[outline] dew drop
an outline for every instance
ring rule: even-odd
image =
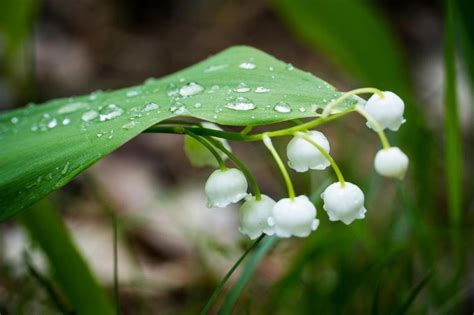
[[[194,106],[195,108],[199,108],[203,106],[202,105],[201,103],[195,103]]]
[[[208,73],[220,70],[225,68],[229,66],[227,64],[223,64],[221,65],[212,65],[208,67],[203,71],[206,73]]]
[[[56,118],[52,118],[47,124],[47,127],[50,129],[52,129],[56,127],[58,123],[57,122]]]
[[[244,62],[239,65],[239,68],[249,70],[255,69],[256,67],[256,65],[252,63],[248,62]]]
[[[73,102],[75,103],[70,103],[63,106],[57,111],[60,114],[64,114],[71,113],[88,106],[88,104],[83,102]]]
[[[126,92],[126,96],[129,97],[135,97],[141,94],[142,93],[136,90],[130,90]]]
[[[100,110],[99,117],[100,122],[111,120],[116,118],[122,115],[124,111],[122,108],[115,104],[110,104]]]
[[[291,108],[287,103],[283,102],[279,102],[274,106],[274,110],[280,113],[287,113],[291,112],[292,109]]]
[[[179,93],[179,91],[175,84],[171,83],[170,83],[167,88],[168,90],[167,95],[172,98],[176,97]]]
[[[17,117],[12,117],[10,121],[11,121],[12,124],[17,124],[19,122],[19,118]]]
[[[145,104],[143,108],[144,113],[145,112],[149,112],[152,111],[157,110],[159,109],[159,105],[155,103],[151,102],[146,104]]]
[[[69,125],[71,121],[69,118],[64,118],[62,122],[62,125]]]
[[[224,106],[226,107],[233,110],[244,111],[252,110],[256,108],[255,104],[249,99],[244,97],[240,96],[229,102]]]
[[[62,176],[63,175],[67,173],[69,169],[70,164],[71,163],[67,162],[61,171]]]
[[[128,130],[133,128],[138,124],[134,121],[132,121],[128,123],[123,125],[122,128]]]
[[[99,113],[98,112],[94,110],[90,110],[90,111],[85,112],[81,117],[82,120],[87,122],[92,120],[98,117],[99,115]]]
[[[189,83],[188,83],[179,89],[179,94],[184,97],[186,97],[194,95],[202,92],[204,89],[202,86],[195,82],[191,82]]]
[[[245,93],[250,91],[250,88],[244,83],[242,82],[237,86],[238,87],[233,90],[236,92],[241,93]]]
[[[300,107],[299,110],[301,112],[305,112],[306,110],[306,108],[304,107]]]
[[[266,93],[270,91],[270,89],[260,86],[255,89],[255,93]]]
[[[170,112],[175,113],[173,114],[180,115],[189,114],[189,112],[185,105],[179,102],[177,102],[170,107]]]
[[[288,71],[290,71],[294,70],[294,66],[290,63],[288,63],[286,68],[287,68]]]

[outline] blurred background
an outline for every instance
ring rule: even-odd
[[[331,150],[346,176],[366,192],[367,218],[349,226],[330,222],[320,210],[321,227],[307,239],[277,240],[269,237],[230,282],[212,312],[234,306],[233,314],[471,314],[474,310],[474,276],[473,123],[474,42],[473,5],[471,1],[387,0],[276,0],[272,1],[174,0],[107,0],[103,1],[1,0],[0,5],[0,110],[8,110],[34,102],[139,84],[149,77],[160,77],[193,64],[228,47],[243,44],[253,46],[320,77],[343,91],[363,86],[372,86],[396,92],[405,99],[407,122],[398,134],[390,133],[391,141],[408,153],[411,163],[408,178],[400,183],[375,176],[371,161],[379,146],[377,137],[366,128],[363,120],[354,115],[321,128],[331,141]],[[193,169],[183,153],[183,137],[172,135],[143,134],[131,141],[25,214],[48,208],[60,214],[82,259],[82,265],[91,270],[112,305],[118,294],[122,314],[196,314],[203,308],[219,281],[251,243],[238,232],[237,208],[206,209],[203,185],[211,169]],[[74,314],[75,305],[68,298],[70,288],[49,268],[63,259],[50,253],[25,216],[0,224],[0,314]],[[264,191],[276,199],[286,194],[270,157],[260,145],[232,143],[234,151],[249,164]],[[309,193],[321,210],[319,194],[332,181],[330,172],[307,174],[292,173],[298,191]],[[118,292],[114,292],[113,224],[117,222],[119,279]],[[284,153],[286,139],[276,143]],[[77,271],[67,267],[72,279]],[[59,226],[64,223],[53,216]]]

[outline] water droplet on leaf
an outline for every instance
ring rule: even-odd
[[[100,110],[99,116],[99,120],[103,122],[104,121],[106,121],[114,119],[122,115],[124,111],[122,108],[115,104],[110,104]]]
[[[204,71],[206,73],[208,73],[220,70],[225,68],[229,66],[227,64],[223,64],[221,65],[212,65],[207,67]]]
[[[142,93],[136,90],[130,90],[126,92],[126,96],[129,97],[135,97],[139,95],[140,94]]]
[[[99,113],[98,112],[94,110],[90,110],[90,111],[85,112],[81,117],[82,120],[87,122],[92,120],[98,117],[99,115]]]
[[[252,110],[256,108],[255,104],[249,99],[241,96],[234,99],[225,105],[225,107],[226,107],[233,110],[245,111]]]
[[[292,111],[291,107],[286,103],[284,102],[279,102],[274,106],[274,110],[280,113],[288,113]]]
[[[188,83],[179,89],[179,94],[184,97],[186,97],[194,95],[202,92],[204,89],[202,86],[195,82],[191,82],[189,83]]]
[[[255,89],[255,93],[266,93],[270,91],[270,89],[260,86]]]
[[[251,91],[250,90],[250,88],[245,83],[241,82],[234,91],[239,93],[243,93]]]
[[[256,68],[256,65],[252,63],[248,62],[244,62],[239,65],[239,69],[240,68],[248,70],[251,70]]]
[[[151,102],[146,104],[145,104],[143,108],[144,113],[145,112],[149,112],[152,111],[159,109],[159,105],[155,103]]]

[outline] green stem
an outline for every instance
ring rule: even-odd
[[[249,125],[245,127],[240,133],[240,134],[245,135],[246,135],[255,127],[251,125]]]
[[[374,93],[378,94],[382,99],[383,97],[383,92],[378,89],[369,87],[367,88],[361,88],[352,90],[345,93],[337,99],[328,104],[323,111],[322,116],[323,117],[327,117],[335,107],[343,101],[350,97],[354,95],[361,94],[370,93]]]
[[[388,140],[383,130],[378,122],[367,112],[360,106],[356,106],[356,111],[358,112],[367,119],[367,121],[371,124],[372,128],[376,131],[381,141],[383,148],[386,149],[390,148],[390,145]]]
[[[238,267],[240,264],[251,251],[252,249],[256,247],[265,236],[265,234],[262,234],[243,254],[236,262],[231,268],[220,282],[216,289],[214,291],[207,303],[200,313],[202,315],[208,314],[210,310],[210,309],[217,299],[219,295],[222,291],[224,287],[224,286],[233,273]]]
[[[305,140],[317,148],[320,152],[330,163],[341,185],[341,187],[345,187],[345,182],[344,178],[340,169],[334,160],[324,148],[310,138],[306,133],[300,132],[294,135],[300,135],[304,140]]]
[[[188,129],[185,129],[184,132],[185,133],[201,143],[202,144],[210,151],[217,161],[221,170],[226,170],[225,162],[224,161],[220,155],[209,142],[205,140]]]
[[[290,136],[294,134],[295,132],[300,131],[308,130],[341,117],[356,110],[352,108],[345,111],[326,117],[321,117],[303,124],[296,126],[284,129],[257,134],[249,135],[245,135],[238,132],[231,132],[199,127],[164,127],[157,125],[151,127],[144,131],[146,133],[161,133],[184,134],[186,130],[192,131],[194,134],[202,136],[209,136],[227,139],[230,140],[251,142],[254,141],[260,141],[263,139],[263,135],[266,134],[270,137]]]
[[[261,193],[257,182],[248,168],[238,157],[231,152],[219,141],[211,137],[207,138],[208,142],[209,141],[216,147],[229,157],[229,158],[244,174],[254,194],[256,200],[261,200]]]
[[[295,200],[295,193],[294,188],[289,175],[284,164],[281,159],[278,153],[274,147],[270,138],[267,134],[263,134],[263,141],[265,145],[271,153],[273,156],[282,174],[286,184],[288,192],[288,195],[291,200]]]
[[[119,287],[118,264],[118,230],[117,213],[113,211],[112,215],[113,229],[113,265],[114,285],[114,289],[116,313],[118,315],[120,315],[120,296]]]

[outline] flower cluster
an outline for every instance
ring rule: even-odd
[[[186,145],[186,152],[194,165],[202,165],[221,166],[208,177],[205,187],[209,207],[223,207],[244,200],[240,208],[240,232],[254,240],[263,234],[285,238],[293,236],[305,237],[318,228],[317,210],[313,202],[305,195],[296,196],[289,176],[285,166],[272,143],[270,133],[263,133],[261,139],[273,156],[285,180],[288,191],[288,197],[276,201],[267,195],[261,194],[257,184],[248,170],[232,153],[228,142],[219,138],[207,138],[208,145],[195,135],[187,136]],[[347,225],[358,219],[364,219],[367,211],[364,205],[364,194],[360,188],[352,183],[345,181],[339,168],[329,154],[330,146],[328,139],[322,132],[305,128],[303,124],[301,129],[291,133],[293,137],[289,142],[286,150],[289,167],[297,172],[305,172],[311,170],[323,170],[331,166],[336,174],[338,181],[329,185],[321,195],[324,210],[327,214],[330,221],[340,221]],[[404,102],[393,92],[382,92],[377,90],[367,102],[358,104],[355,109],[367,119],[367,126],[379,134],[384,148],[375,154],[374,165],[376,172],[383,176],[401,179],[405,176],[409,161],[407,156],[397,147],[390,147],[384,133],[385,128],[396,131],[406,119],[403,118]],[[224,161],[228,156],[239,168],[226,168]],[[221,130],[218,126],[207,123],[205,127],[214,130]],[[206,152],[210,145],[215,146],[219,151]],[[254,194],[247,193],[249,182]],[[213,154],[217,162],[213,158]]]

